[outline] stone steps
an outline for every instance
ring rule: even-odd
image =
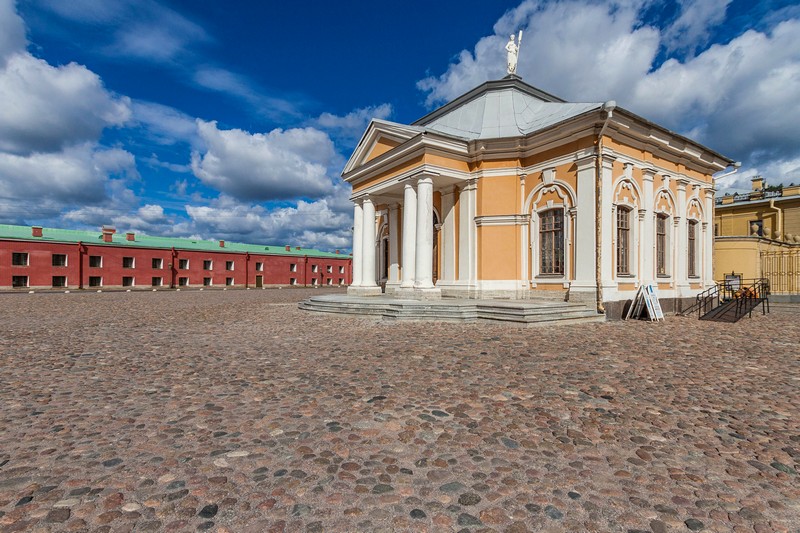
[[[372,316],[392,320],[427,320],[472,322],[478,320],[488,320],[528,324],[541,323],[567,322],[571,323],[605,321],[605,315],[598,315],[592,307],[583,304],[555,301],[509,300],[476,300],[458,299],[424,300],[396,299],[384,296],[376,297],[357,297],[342,295],[320,295],[301,302],[298,308],[311,311]]]

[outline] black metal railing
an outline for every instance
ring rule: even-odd
[[[744,279],[737,277],[718,283],[713,287],[698,295],[696,303],[699,318],[703,320],[709,320],[729,322],[735,322],[746,315],[752,316],[752,312],[758,305],[762,305],[762,314],[769,312],[769,301],[770,289],[769,280],[764,278],[754,279]]]

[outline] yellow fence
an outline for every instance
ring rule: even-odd
[[[771,292],[775,294],[796,294],[800,293],[800,249],[789,249],[791,250],[771,251],[762,251],[760,255],[762,276],[769,280]]]

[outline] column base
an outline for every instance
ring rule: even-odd
[[[359,286],[350,286],[347,290],[347,294],[351,296],[377,296],[382,294],[382,289],[378,286],[369,287]]]
[[[442,291],[438,288],[407,288],[399,287],[394,292],[394,296],[398,298],[421,300],[438,300],[442,298]]]

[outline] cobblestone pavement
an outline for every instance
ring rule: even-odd
[[[672,317],[660,325],[642,322],[528,327],[498,324],[400,323],[299,311],[296,301],[321,291],[305,290],[233,291],[0,295],[0,530],[5,531],[499,531],[800,531],[800,366],[798,354],[800,307],[775,306],[772,313],[729,325]]]

